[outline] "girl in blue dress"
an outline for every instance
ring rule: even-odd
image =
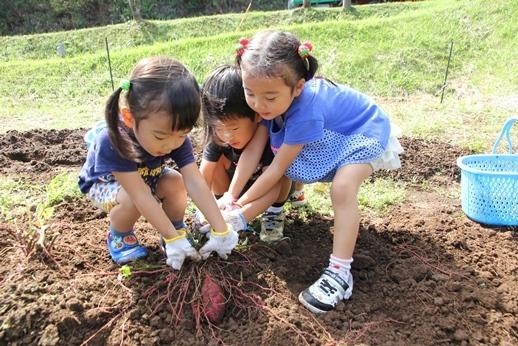
[[[271,146],[275,156],[271,164],[248,190],[239,198],[238,203],[245,204],[262,196],[285,175],[295,181],[306,183],[320,182],[331,182],[330,195],[334,212],[334,227],[333,246],[329,264],[317,281],[299,294],[299,301],[313,313],[323,313],[334,309],[338,302],[351,296],[353,287],[353,280],[350,270],[353,252],[359,229],[359,216],[357,193],[362,182],[378,169],[394,169],[400,167],[399,154],[403,151],[393,132],[389,118],[371,99],[357,91],[322,78],[314,78],[318,65],[317,59],[312,55],[312,44],[302,43],[291,33],[275,31],[266,31],[256,34],[250,41],[241,38],[237,51],[237,63],[241,70],[246,100],[250,107],[266,120]],[[256,159],[241,160],[254,164]]]

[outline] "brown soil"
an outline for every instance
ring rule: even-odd
[[[516,229],[490,229],[471,221],[462,214],[458,195],[459,173],[454,160],[467,152],[445,143],[403,137],[402,143],[406,149],[402,169],[390,176],[407,183],[408,199],[381,216],[364,213],[352,271],[355,283],[354,295],[334,311],[322,316],[313,316],[296,301],[298,293],[314,281],[326,264],[331,249],[330,218],[313,213],[304,221],[296,211],[290,211],[285,233],[290,239],[274,246],[262,245],[254,235],[248,235],[251,246],[241,254],[235,253],[225,262],[214,258],[206,264],[228,268],[227,276],[261,298],[256,307],[243,312],[238,306],[228,306],[218,330],[202,325],[204,333],[197,333],[191,314],[185,314],[178,326],[172,326],[171,304],[165,301],[160,303],[148,297],[150,288],[158,287],[154,297],[163,297],[168,288],[163,285],[169,274],[158,246],[156,234],[144,220],[138,223],[140,237],[151,250],[151,256],[144,262],[160,270],[145,269],[126,280],[117,280],[118,267],[110,261],[104,243],[107,218],[84,199],[71,199],[59,204],[46,232],[46,249],[33,246],[23,236],[28,223],[0,222],[0,344],[23,345],[35,344],[44,345],[114,344],[135,345],[171,344],[184,345],[215,345],[222,342],[231,345],[345,344],[356,345],[428,345],[447,344],[470,345],[518,345],[518,265]],[[82,140],[83,130],[43,131],[21,132],[13,131],[0,135],[0,173],[25,181],[44,183],[61,170],[79,169],[86,153]],[[187,263],[180,276],[197,270],[195,264]],[[248,266],[239,266],[244,255]]]

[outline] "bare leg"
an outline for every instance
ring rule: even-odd
[[[286,201],[290,192],[291,187],[292,185],[292,181],[288,178],[285,176],[283,176],[280,181],[280,189],[279,194],[276,200],[274,201],[277,203],[282,203]]]
[[[179,172],[172,170],[171,172],[160,177],[157,187],[157,196],[162,202],[162,207],[170,220],[176,221],[183,220],[187,203],[187,195],[181,174]]]
[[[262,213],[279,197],[279,193],[281,189],[281,180],[267,193],[259,198],[245,205],[241,209],[241,211],[246,220],[249,221],[253,219],[257,216]]]
[[[300,182],[295,182],[293,183],[294,187],[295,188],[293,189],[298,191],[303,189],[304,188],[304,184]]]
[[[216,196],[220,196],[227,192],[230,184],[230,178],[228,175],[227,170],[230,166],[230,162],[227,158],[222,155],[219,160],[215,169],[212,181],[212,185],[211,187],[212,191]]]
[[[134,225],[140,216],[140,213],[133,203],[131,199],[125,190],[122,187],[117,194],[117,200],[119,204],[112,208],[109,213],[109,216],[111,227],[122,233],[131,231],[133,229]]]
[[[355,164],[341,167],[337,172],[333,180],[331,191],[331,197],[334,213],[334,226],[333,255],[340,258],[347,259],[352,257],[357,238],[359,227],[359,214],[357,196],[360,185],[372,172],[372,167],[368,164]]]

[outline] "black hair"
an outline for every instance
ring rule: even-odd
[[[236,64],[244,71],[258,77],[281,77],[287,85],[293,88],[300,79],[307,81],[313,78],[318,68],[318,60],[310,54],[307,58],[302,58],[297,51],[302,42],[294,35],[288,32],[273,31],[267,30],[256,34],[251,38],[242,55],[236,55]]]
[[[189,130],[194,127],[199,117],[200,109],[200,93],[199,86],[194,76],[189,72],[185,66],[176,60],[165,57],[151,57],[140,60],[135,66],[130,77],[130,90],[123,93],[120,87],[114,91],[107,101],[105,112],[105,117],[111,142],[119,153],[126,158],[136,161],[140,161],[141,155],[133,138],[132,131],[120,121],[120,101],[125,102],[134,119],[137,128],[140,121],[147,118],[153,113],[164,112],[171,115],[172,131]]]
[[[205,144],[215,140],[219,142],[215,137],[213,127],[215,122],[238,118],[247,118],[254,122],[256,114],[246,102],[242,81],[239,71],[236,67],[228,65],[222,65],[213,71],[207,78],[203,85],[201,98],[202,104],[202,112],[204,123],[204,140]]]

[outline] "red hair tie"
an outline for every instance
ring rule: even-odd
[[[298,47],[298,52],[299,56],[303,59],[307,59],[311,54],[310,54],[313,49],[313,45],[308,41],[307,41],[303,43]]]
[[[249,41],[248,39],[243,37],[244,38],[240,38],[238,43],[236,46],[236,55],[238,56],[242,56],[244,52],[248,45]]]

